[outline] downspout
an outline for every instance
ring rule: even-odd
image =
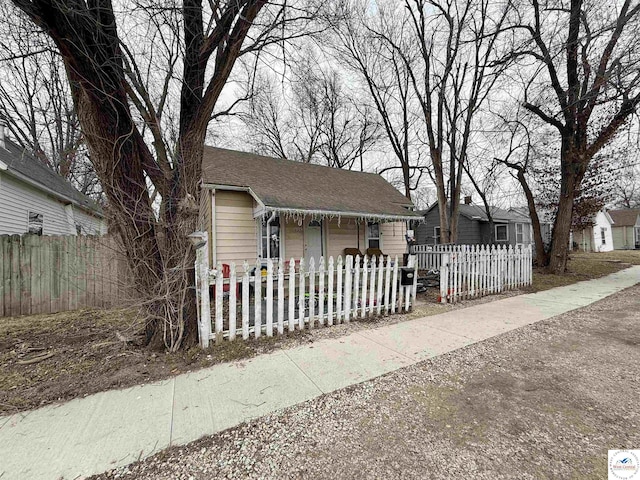
[[[270,230],[270,226],[276,216],[276,212],[272,210],[272,213],[269,219],[267,220],[266,225],[267,247],[267,259],[271,258],[270,244],[271,240]]]

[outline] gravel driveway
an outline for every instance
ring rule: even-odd
[[[637,379],[640,362],[640,286],[635,286],[593,305],[403,369],[365,383],[339,391],[181,447],[175,447],[139,463],[102,475],[97,478],[164,479],[258,478],[397,479],[463,479],[533,478],[607,479],[607,449],[640,448],[640,384]]]

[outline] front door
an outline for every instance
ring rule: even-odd
[[[634,228],[635,232],[635,249],[640,249],[640,227],[637,226]]]
[[[305,247],[304,255],[307,262],[313,257],[317,269],[320,258],[323,254],[322,222],[320,221],[312,220],[306,225],[304,233]]]

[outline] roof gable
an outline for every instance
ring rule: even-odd
[[[244,188],[250,189],[269,210],[279,210],[303,213],[327,213],[360,215],[365,216],[399,216],[420,217],[417,213],[408,210],[412,203],[378,174],[351,171],[257,155],[249,153],[205,146],[203,160],[203,183],[211,185]]]

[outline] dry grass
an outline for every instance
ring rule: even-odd
[[[461,308],[504,298],[499,295],[447,305],[435,303],[437,289],[431,289],[420,296],[420,301],[409,314],[358,319],[347,325],[292,332],[286,335],[232,342],[225,341],[204,351],[198,347],[172,354],[151,351],[140,346],[140,337],[135,336],[142,326],[133,310],[82,310],[52,314],[5,318],[0,318],[0,415],[28,409],[109,389],[120,388],[161,379],[188,371],[203,368],[217,363],[243,359],[278,349],[287,348],[325,338],[345,335],[354,331],[446,312],[454,308]],[[533,292],[599,277],[619,270],[631,263],[640,265],[640,251],[622,251],[598,254],[573,254],[569,263],[569,273],[561,277],[540,272],[534,272]],[[28,366],[21,362],[50,352],[52,357]],[[123,343],[122,337],[134,339]]]
[[[550,274],[540,269],[534,270],[533,284],[530,290],[535,292],[566,285],[572,284],[577,282],[601,277],[615,272],[625,268],[631,265],[640,265],[640,251],[628,250],[626,251],[617,251],[598,253],[573,253],[570,257],[567,268],[567,273],[561,276]]]

